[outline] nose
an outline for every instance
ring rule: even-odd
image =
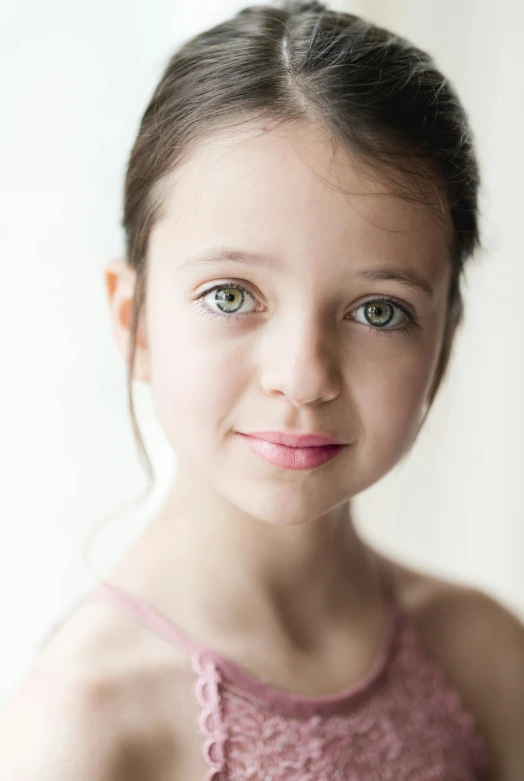
[[[337,338],[333,331],[321,327],[318,318],[304,316],[299,322],[296,318],[291,322],[274,328],[271,334],[266,334],[260,369],[261,384],[267,395],[284,395],[296,406],[310,405],[329,401],[337,397],[340,392],[342,381],[337,358]]]

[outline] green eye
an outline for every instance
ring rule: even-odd
[[[224,287],[215,291],[214,301],[223,312],[228,313],[236,313],[237,309],[241,307],[245,297],[244,293],[241,289],[234,287]]]
[[[392,337],[398,334],[408,334],[411,330],[420,328],[417,316],[401,304],[390,298],[378,297],[359,306],[352,314],[355,321],[365,326],[374,334]],[[364,319],[358,319],[355,315],[359,312],[363,313]]]
[[[393,319],[394,313],[394,309],[391,304],[383,302],[374,302],[366,305],[365,304],[364,315],[371,325],[378,326],[383,326],[388,324]]]
[[[354,321],[365,326],[374,334],[392,337],[397,334],[407,334],[413,329],[420,328],[418,318],[403,305],[390,298],[377,297],[361,305],[352,312]],[[256,310],[256,301],[252,293],[246,287],[237,283],[230,282],[217,284],[200,294],[197,299],[197,304],[202,314],[221,318],[225,321],[233,319],[241,319]],[[247,311],[240,311],[249,298],[255,306]],[[364,320],[360,320],[355,317],[355,313],[361,311],[364,315]],[[203,302],[210,294],[214,294],[211,299],[213,305]],[[400,316],[400,320],[396,320],[395,315]],[[388,327],[391,323],[395,327]]]
[[[255,299],[249,290],[240,284],[234,283],[223,283],[216,285],[205,291],[198,297],[197,302],[205,314],[220,317],[241,318],[253,311],[241,312],[239,311],[249,297],[255,304]],[[204,305],[202,301],[212,294],[215,294],[210,298],[210,302]]]

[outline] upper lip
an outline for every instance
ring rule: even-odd
[[[344,443],[337,439],[327,435],[315,433],[300,435],[282,432],[270,431],[258,431],[254,432],[244,432],[249,436],[255,437],[266,441],[291,447],[314,447],[330,445],[342,445]]]

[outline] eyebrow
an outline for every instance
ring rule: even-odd
[[[434,291],[429,283],[415,272],[398,266],[390,267],[383,267],[365,270],[359,273],[357,276],[368,279],[372,281],[386,281],[390,280],[398,282],[406,287],[418,290],[431,300],[434,300]]]
[[[277,267],[278,263],[272,256],[224,247],[218,247],[204,250],[190,256],[178,269],[184,269],[227,261],[234,262],[250,267],[261,265]],[[366,269],[357,273],[357,277],[363,278],[372,281],[395,281],[406,287],[420,291],[432,301],[434,297],[434,291],[429,283],[415,271],[398,266],[386,266]]]

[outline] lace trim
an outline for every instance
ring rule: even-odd
[[[205,651],[191,655],[192,666],[197,675],[195,688],[197,700],[201,708],[197,723],[206,741],[202,749],[207,768],[206,781],[225,781],[226,767],[230,781],[245,781],[249,779],[296,779],[302,781],[330,781],[343,778],[347,781],[360,781],[364,778],[397,781],[400,769],[412,779],[448,779],[451,768],[455,778],[486,780],[491,763],[488,746],[477,730],[474,718],[464,707],[461,697],[450,685],[443,670],[432,662],[419,643],[416,629],[406,621],[399,648],[390,668],[390,676],[382,690],[375,690],[373,699],[360,711],[346,713],[323,720],[319,715],[306,719],[287,719],[272,710],[268,702],[236,689]],[[410,734],[420,741],[423,733],[425,744],[415,751],[409,749]],[[399,733],[394,725],[403,717],[408,723]],[[348,746],[348,730],[353,738]]]
[[[222,678],[215,664],[203,654],[194,653],[191,657],[192,668],[197,674],[195,689],[196,698],[201,708],[198,719],[198,725],[205,739],[202,751],[206,763],[209,767],[206,777],[206,781],[220,781],[220,775],[225,763],[224,745],[226,738],[226,733],[223,722],[223,714],[219,688]]]

